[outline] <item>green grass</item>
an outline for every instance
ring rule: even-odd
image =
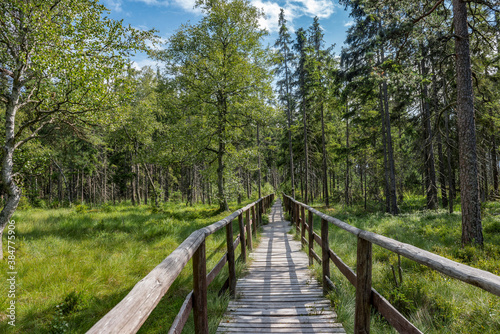
[[[401,257],[401,264],[403,283],[399,280],[397,255],[377,246],[373,245],[373,286],[380,293],[421,330],[426,333],[500,333],[500,298],[481,289],[447,277],[405,258]],[[381,213],[369,209],[365,212],[361,204],[348,207],[337,206],[327,209],[316,203],[317,209],[357,227],[401,241],[438,254],[455,261],[500,275],[500,203],[491,202],[482,204],[485,248],[461,247],[461,217],[459,213],[449,214],[446,210],[431,211],[421,210],[425,204],[425,198],[405,198],[405,202],[401,206],[403,214],[396,216]],[[331,274],[337,289],[329,294],[342,323],[349,334],[353,332],[355,302],[354,298],[355,290],[332,263]],[[354,271],[356,260],[356,237],[330,224],[329,235],[329,245]],[[396,333],[386,321],[376,314],[372,319],[372,333]],[[314,223],[316,233],[320,234],[320,220],[316,217]],[[320,278],[321,267],[315,264],[314,269]],[[320,254],[322,250],[316,246],[315,250]],[[391,268],[394,267],[396,279]]]
[[[84,333],[122,299],[138,281],[146,275],[167,256],[187,237],[195,230],[211,224],[228,215],[228,212],[218,213],[217,208],[206,205],[197,205],[193,207],[168,203],[156,211],[147,206],[109,205],[91,209],[84,206],[60,209],[31,209],[18,211],[14,217],[16,224],[16,264],[17,274],[16,315],[17,319],[15,329],[8,325],[6,316],[8,287],[6,283],[0,285],[0,333]],[[192,288],[192,265],[190,261],[141,329],[139,333],[153,333],[166,332],[180,308],[186,296]],[[214,332],[228,302],[227,294],[218,298],[218,292],[227,277],[227,267],[209,287],[209,315],[211,332]],[[225,229],[207,237],[207,272],[212,269],[225,252]],[[0,281],[6,282],[8,270],[6,260],[0,263]],[[193,333],[193,323],[191,318],[186,325],[184,333]],[[239,233],[237,219],[233,225],[234,236]],[[237,271],[241,274],[244,270],[244,264],[238,262]],[[241,207],[233,203],[231,212]],[[236,257],[240,256],[240,247],[237,248]]]

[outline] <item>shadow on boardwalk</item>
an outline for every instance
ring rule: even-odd
[[[251,256],[253,260],[249,268],[249,274],[238,281],[236,288],[236,299],[230,302],[226,315],[220,324],[217,333],[259,333],[263,334],[272,333],[345,333],[342,325],[336,322],[336,313],[330,308],[330,303],[322,294],[322,288],[312,276],[308,268],[308,259],[305,253],[301,251],[301,245],[288,232],[291,227],[289,222],[283,220],[283,212],[281,203],[278,199],[273,206],[270,217],[270,224],[264,226],[260,246],[254,250]]]

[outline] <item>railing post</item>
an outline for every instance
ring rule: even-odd
[[[314,232],[313,225],[313,214],[312,212],[308,210],[308,229],[309,227],[308,234],[308,243],[309,253],[308,251],[309,257],[309,265],[313,265],[313,257],[314,241],[313,230]]]
[[[321,236],[322,246],[321,244],[322,252],[322,282],[323,290],[324,294],[328,293],[329,287],[327,277],[330,278],[330,261],[329,256],[328,227],[328,223],[325,219],[321,219]]]
[[[356,295],[355,318],[354,333],[358,334],[366,334],[370,333],[370,299],[371,291],[372,269],[372,245],[370,242],[358,237],[357,246],[357,261],[356,272],[357,276],[356,283]]]
[[[299,205],[295,203],[295,219],[296,233],[299,237],[300,235],[300,207]]]
[[[304,242],[305,236],[305,216],[305,209],[302,205],[301,210],[301,218],[302,216],[301,225],[301,244],[304,245],[305,245],[305,240]]]
[[[235,260],[233,238],[233,232],[232,221],[226,225],[226,232],[227,254],[227,259],[229,275],[229,291],[231,296],[235,295],[236,278],[235,269]]]
[[[262,200],[257,204],[259,205],[258,210],[258,226],[262,226],[262,221],[263,205]]]
[[[255,235],[257,228],[256,217],[255,206],[256,205],[252,206],[252,229]]]
[[[250,225],[250,213],[248,209],[246,212],[246,224],[247,244],[250,251],[252,251],[253,247],[252,242],[253,244],[252,237],[252,229]]]
[[[245,230],[245,226],[243,220],[243,213],[242,213],[238,216],[238,220],[240,235],[241,251],[241,255],[243,262],[246,262],[246,247]]]
[[[195,330],[195,334],[209,334],[208,323],[207,296],[206,266],[206,258],[205,241],[204,239],[193,256],[193,306]]]

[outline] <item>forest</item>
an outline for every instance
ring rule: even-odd
[[[279,18],[279,34],[273,45],[264,45],[263,38],[269,33],[258,25],[264,13],[246,0],[196,0],[196,5],[204,14],[198,22],[183,24],[163,45],[155,30],[138,30],[106,17],[107,8],[95,0],[9,0],[0,2],[0,123],[2,138],[0,232],[18,215],[28,220],[32,212],[108,212],[113,207],[157,214],[183,209],[212,208],[215,216],[269,193],[290,195],[300,201],[357,222],[363,215],[372,223],[373,215],[404,224],[400,217],[415,214],[434,215],[452,220],[455,252],[471,252],[470,264],[486,253],[500,254],[494,243],[500,232],[498,151],[500,116],[500,8],[497,0],[405,1],[338,0],[354,20],[340,53],[334,53],[332,45],[326,45],[320,19],[316,16],[309,26],[292,30],[282,9]],[[144,67],[139,70],[131,66],[130,55],[143,51],[161,64],[158,68]],[[2,258],[8,256],[5,236]],[[486,270],[500,274],[485,261]],[[495,314],[491,326],[500,326]],[[437,252],[442,246],[428,245]],[[74,225],[70,232],[79,233]]]

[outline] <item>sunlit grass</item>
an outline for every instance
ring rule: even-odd
[[[220,214],[215,206],[203,205],[189,206],[167,203],[157,211],[148,206],[108,205],[91,209],[84,206],[59,209],[31,209],[17,212],[15,216],[16,225],[17,313],[16,327],[12,328],[6,322],[7,296],[8,284],[0,284],[0,333],[84,333],[124,297],[132,287],[167,256],[187,237],[195,230],[211,224],[228,215],[228,211]],[[141,333],[167,332],[186,296],[192,288],[192,265],[190,261],[143,327]],[[218,298],[218,292],[227,277],[227,267],[209,287],[209,312],[211,328],[213,332],[227,306],[228,295]],[[207,238],[207,272],[211,270],[226,251],[224,229]],[[0,280],[6,283],[7,265],[4,260],[0,265]],[[185,333],[193,333],[192,321],[187,322]],[[234,237],[239,233],[237,219],[233,224]],[[238,206],[234,202],[231,206],[231,212],[246,204]],[[240,262],[236,269],[241,273],[245,268]],[[240,256],[240,247],[237,248],[236,257]]]

